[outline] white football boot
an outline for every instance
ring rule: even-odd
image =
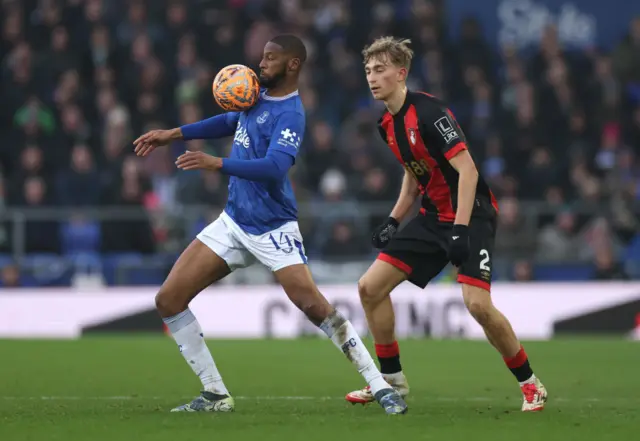
[[[537,377],[533,377],[532,381],[524,383],[521,388],[524,398],[522,409],[523,412],[529,412],[542,411],[547,400],[547,390]]]
[[[383,374],[383,379],[398,392],[403,399],[409,394],[409,386],[406,377],[402,372],[391,374]],[[363,404],[363,405],[376,401],[376,399],[371,391],[369,386],[367,386],[362,389],[353,391],[344,396],[346,400],[354,405],[357,404]]]

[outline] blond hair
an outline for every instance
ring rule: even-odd
[[[372,59],[385,60],[397,67],[403,67],[409,70],[414,52],[407,46],[411,43],[411,39],[401,39],[390,36],[378,37],[371,45],[365,47],[362,52],[364,65]]]

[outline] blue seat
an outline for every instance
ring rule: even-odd
[[[579,281],[590,280],[594,274],[594,269],[593,265],[580,263],[576,264],[569,264],[557,263],[555,264],[537,264],[534,268],[534,279],[542,281]]]
[[[96,222],[74,221],[62,223],[60,234],[62,242],[62,249],[64,254],[73,254],[81,252],[94,252],[100,249],[101,235],[100,224]]]
[[[13,263],[13,257],[9,254],[0,253],[0,268],[4,267]]]
[[[103,256],[103,275],[108,285],[152,285],[156,286],[161,284],[164,280],[169,270],[177,258],[174,253],[158,254],[147,256],[135,253],[117,253]]]
[[[70,286],[73,274],[73,268],[69,260],[62,256],[50,253],[34,253],[25,255],[21,263],[22,274],[24,278],[23,282],[29,286]]]
[[[124,270],[120,281],[127,286],[160,286],[166,277],[166,271],[162,268],[153,266],[155,267],[143,267]]]
[[[102,269],[105,282],[109,285],[114,285],[123,284],[125,280],[122,280],[126,274],[132,268],[142,266],[144,259],[143,255],[139,253],[109,253],[102,256]]]
[[[629,244],[624,251],[623,255],[623,259],[626,261],[630,260],[635,261],[640,261],[640,233],[631,240]]]

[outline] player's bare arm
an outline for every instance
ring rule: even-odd
[[[406,217],[409,213],[419,193],[418,183],[411,174],[405,169],[402,185],[398,199],[388,219],[374,230],[372,237],[372,243],[374,247],[380,249],[384,248],[391,238],[396,232],[400,224]]]
[[[448,256],[452,264],[459,267],[468,260],[470,252],[469,225],[474,202],[479,175],[474,162],[468,151],[464,149],[448,160],[449,162],[458,173],[458,192],[457,196],[458,206],[456,212],[454,224],[451,231],[449,252]]]
[[[399,196],[397,201],[390,215],[399,222],[403,221],[409,213],[415,202],[420,192],[417,182],[409,171],[405,170],[405,171]]]
[[[448,161],[459,174],[458,189],[458,205],[455,220],[455,225],[469,225],[475,197],[479,174],[474,162],[468,150],[463,150]]]

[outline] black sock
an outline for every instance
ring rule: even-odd
[[[390,344],[376,344],[375,347],[376,353],[380,366],[380,370],[382,374],[391,374],[399,372],[402,370],[400,362],[399,349],[397,342]]]
[[[505,362],[510,370],[519,382],[523,382],[531,378],[533,372],[530,366],[528,358],[522,346],[520,350],[514,357],[508,358],[504,358]]]

